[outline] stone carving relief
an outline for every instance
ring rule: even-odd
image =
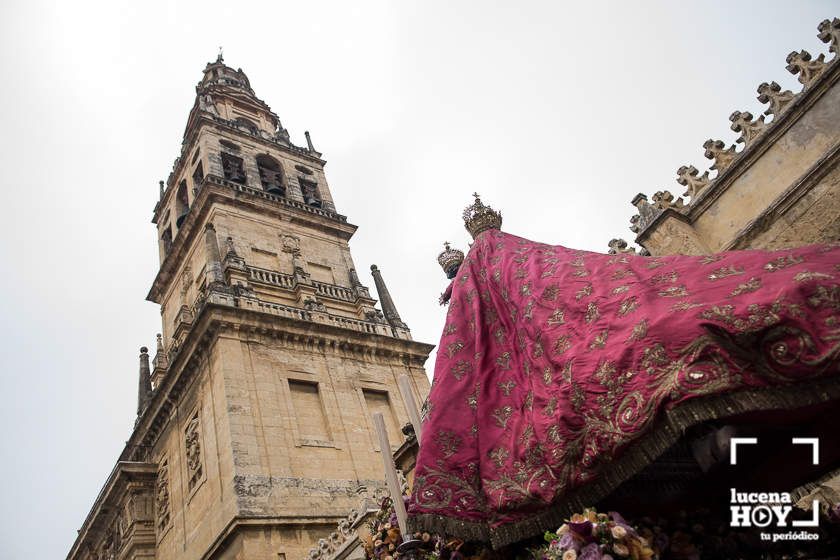
[[[832,61],[836,60],[838,55],[840,52],[840,18],[833,18],[833,20],[824,20],[819,24],[818,29],[819,32],[818,37],[823,43],[829,44],[829,51],[835,55]]]
[[[769,103],[769,107],[765,110],[764,114],[769,116],[772,115],[776,117],[782,113],[788,107],[795,97],[795,94],[789,90],[782,91],[780,85],[774,81],[768,83],[765,82],[759,85],[757,91],[758,95],[757,99],[762,103]]]
[[[709,186],[710,182],[708,170],[700,176],[697,168],[692,165],[690,166],[681,166],[677,171],[677,182],[681,185],[685,186],[686,190],[682,196],[687,196],[693,201],[699,193]]]
[[[387,324],[387,322],[382,311],[374,308],[370,308],[372,309],[367,309],[364,313],[366,320],[378,323]]]
[[[212,97],[209,93],[199,96],[199,109],[219,117],[219,115]]]
[[[197,411],[188,424],[185,430],[185,445],[187,462],[188,478],[188,484],[189,490],[193,490],[201,480],[203,473],[200,436],[200,419]]]
[[[670,208],[677,210],[681,210],[685,205],[683,199],[679,197],[675,199],[673,195],[670,191],[664,190],[666,191],[659,191],[654,194],[652,198],[653,204],[657,209],[664,210]]]
[[[642,232],[658,215],[662,211],[649,203],[646,195],[640,193],[631,201],[640,213],[630,218],[631,225],[630,230],[638,234]]]
[[[732,123],[730,127],[733,131],[740,133],[737,142],[749,146],[752,141],[763,132],[766,126],[763,115],[755,119],[749,111],[734,111],[729,118]]]
[[[298,237],[290,235],[282,235],[281,237],[282,251],[286,253],[290,253],[292,254],[300,252],[300,240]]]
[[[319,539],[317,546],[310,549],[307,560],[328,560],[344,546],[346,542],[356,537],[356,528],[364,518],[368,510],[368,504],[375,504],[376,509],[384,498],[391,495],[386,489],[381,487],[370,488],[362,484],[357,490],[358,494],[364,497],[361,507],[352,509],[346,518],[339,521],[336,529],[325,538]],[[396,469],[398,481],[400,484],[403,495],[407,494],[409,490],[407,479],[401,469]]]
[[[360,512],[356,509],[352,509],[347,517],[339,521],[336,530],[331,533],[328,537],[319,539],[317,546],[310,549],[307,559],[312,560],[327,560],[344,545],[345,542],[355,537],[355,527],[360,520],[364,517],[364,513]]]
[[[704,156],[708,159],[715,161],[709,169],[718,171],[718,176],[727,169],[738,155],[733,144],[729,148],[725,148],[725,143],[720,140],[715,140],[709,139],[702,145],[705,151]]]
[[[614,238],[609,241],[608,245],[609,249],[608,254],[614,255],[617,254],[636,254],[636,249],[632,247],[629,247],[627,241],[623,239],[616,239]]]
[[[787,57],[786,61],[788,64],[786,68],[791,74],[798,75],[798,81],[806,88],[810,87],[820,76],[824,71],[827,65],[824,61],[825,57],[822,53],[813,61],[809,52],[803,49],[799,52],[791,52]]]
[[[191,266],[187,264],[182,274],[181,283],[181,287],[180,292],[182,303],[185,303],[185,299],[187,294],[190,287],[194,281],[192,274]]]
[[[320,301],[313,297],[308,297],[303,301],[304,308],[310,311],[327,312],[326,306]]]
[[[156,522],[156,526],[159,536],[168,527],[170,520],[170,502],[169,483],[168,460],[164,459],[159,466],[157,475],[155,497]]]
[[[669,218],[654,230],[645,243],[654,255],[671,255],[675,254],[692,255],[700,255],[707,254],[708,250],[702,246],[691,232],[691,226],[684,224],[673,218]]]

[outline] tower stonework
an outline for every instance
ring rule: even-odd
[[[404,440],[399,428],[409,421],[397,384],[399,376],[408,375],[416,399],[424,399],[430,387],[423,366],[433,346],[413,341],[406,323],[389,312],[395,307],[383,284],[389,308],[384,315],[356,273],[348,243],[356,228],[337,212],[324,174],[325,163],[307,135],[307,147],[294,146],[277,116],[254,93],[244,72],[227,67],[221,58],[206,66],[186,128],[181,154],[165,184],[153,214],[160,246],[160,267],[147,298],[161,306],[162,330],[150,368],[145,348],[141,352],[138,416],[134,430],[67,558],[84,560],[125,559],[294,559],[306,557],[308,550],[359,502],[360,495],[383,488],[382,459],[370,418],[373,412],[383,412],[394,449]]]

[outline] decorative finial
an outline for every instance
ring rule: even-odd
[[[464,259],[464,254],[461,250],[451,248],[449,242],[444,242],[444,246],[445,250],[439,254],[437,259],[448,279],[454,278],[457,274],[458,270]]]
[[[146,346],[140,347],[139,367],[138,402],[137,411],[137,415],[140,416],[148,406],[152,398],[153,391],[151,383],[151,377],[148,350]]]
[[[704,156],[709,159],[714,160],[711,170],[716,170],[719,176],[729,167],[738,155],[733,144],[727,149],[724,141],[709,139],[704,142],[703,147],[705,151]]]
[[[840,19],[835,17],[831,20],[826,19],[821,22],[818,27],[819,32],[818,37],[822,42],[829,44],[829,52],[834,53],[836,59],[840,54]]]
[[[385,318],[390,325],[396,328],[407,329],[406,324],[401,319],[397,311],[392,298],[385,284],[380,271],[376,265],[372,264],[370,268],[379,297],[380,302]]]
[[[824,54],[820,54],[817,58],[812,60],[811,54],[804,49],[799,52],[793,51],[787,56],[786,61],[789,64],[785,67],[791,74],[798,75],[798,81],[806,88],[810,87],[822,74],[827,67]]]
[[[165,181],[161,180],[159,182],[159,191],[160,199],[164,198],[163,197],[165,188],[164,187],[164,182]]]
[[[636,249],[632,247],[629,247],[627,241],[623,239],[619,238],[618,239],[614,238],[609,241],[608,245],[609,249],[608,253],[612,255],[619,254],[636,254]]]
[[[223,54],[223,47],[221,46],[219,46],[219,52],[217,58],[217,63],[224,63]]]
[[[690,197],[692,201],[697,197],[699,193],[708,187],[710,183],[708,170],[700,176],[698,169],[692,165],[688,166],[681,166],[677,171],[677,182],[681,185],[686,187],[686,192],[682,195]]]
[[[769,83],[765,82],[759,85],[757,89],[758,94],[757,99],[762,103],[769,103],[769,107],[764,112],[765,115],[778,117],[795,98],[795,94],[789,90],[782,90],[780,85],[777,82],[773,81]]]
[[[502,224],[502,217],[501,213],[494,210],[490,207],[483,204],[480,199],[478,193],[472,193],[475,198],[474,203],[466,208],[463,213],[463,218],[466,228],[474,239],[481,233],[490,229],[500,229]]]
[[[308,148],[310,152],[314,152],[316,151],[312,142],[310,133],[309,131],[305,131],[305,136],[307,143]]]
[[[766,126],[764,114],[754,119],[753,115],[748,111],[734,111],[729,118],[732,123],[730,127],[733,131],[741,133],[736,142],[749,146],[754,139],[761,134]]]

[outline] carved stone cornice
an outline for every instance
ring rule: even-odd
[[[177,352],[172,354],[168,371],[143,414],[138,418],[135,428],[122,453],[121,460],[136,460],[155,444],[162,428],[166,425],[173,409],[179,403],[184,392],[191,384],[195,376],[204,366],[205,357],[218,339],[233,336],[237,338],[258,337],[271,339],[272,343],[299,350],[321,353],[332,353],[344,357],[402,366],[422,367],[435,346],[379,333],[380,324],[370,323],[370,330],[358,330],[341,326],[352,320],[341,318],[334,322],[314,322],[307,317],[308,311],[290,308],[299,313],[298,317],[278,315],[267,310],[270,304],[264,309],[242,306],[234,295],[211,293],[194,311],[193,327],[179,344]]]
[[[197,235],[203,235],[203,228],[195,227],[207,222],[214,202],[222,202],[233,207],[258,211],[269,216],[277,218],[282,217],[298,223],[312,227],[345,240],[349,240],[356,231],[357,226],[347,223],[344,216],[272,195],[263,191],[234,183],[209,174],[204,179],[193,204],[162,263],[147,297],[149,301],[160,303],[164,292],[177,271],[180,264],[185,261],[187,254]]]
[[[784,135],[840,80],[840,64],[835,56],[813,80],[798,93],[783,92],[773,83],[759,86],[759,100],[772,105],[766,112],[773,113],[773,120],[768,123],[761,121],[760,125],[749,138],[741,152],[734,152],[732,148],[726,149],[724,142],[709,140],[704,144],[706,156],[716,160],[712,168],[718,171],[717,177],[705,181],[706,175],[693,174],[690,166],[681,167],[678,182],[684,184],[699,180],[692,193],[690,204],[682,208],[689,224],[693,223],[705,212]],[[649,231],[661,222],[661,216],[650,216],[646,219],[641,215],[631,218],[631,230],[637,233],[636,242],[644,246],[644,240],[650,235]],[[747,232],[761,230],[761,219],[757,219],[728,244],[732,247],[738,246],[738,237]],[[742,128],[753,117],[742,113],[739,117],[734,119]],[[631,202],[637,206],[641,194]],[[766,220],[768,215],[765,211],[762,219]],[[780,199],[774,206],[782,203]],[[796,191],[791,187],[790,192]]]
[[[155,542],[154,522],[149,508],[154,490],[154,482],[157,475],[157,465],[145,462],[118,461],[95,500],[79,531],[76,539],[67,557],[68,560],[82,559],[87,551],[99,547],[109,527],[113,525],[118,516],[124,515],[125,534],[120,536],[120,549],[127,547],[142,547],[154,550]],[[149,500],[149,504],[129,504],[125,501],[131,498],[133,494]]]
[[[840,64],[835,64],[833,60],[812,86],[797,94],[782,114],[778,115],[752,143],[742,150],[731,164],[711,182],[708,188],[704,189],[688,208],[688,215],[693,221],[708,208],[745,172],[803,116],[830,89],[840,80]]]

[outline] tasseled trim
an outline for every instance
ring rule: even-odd
[[[687,429],[706,421],[726,418],[749,412],[780,410],[792,410],[840,399],[840,379],[832,378],[793,386],[779,386],[750,389],[688,401],[668,411],[652,430],[629,447],[599,475],[598,479],[570,493],[548,509],[533,516],[507,525],[492,528],[487,522],[473,522],[435,514],[417,514],[409,517],[408,526],[410,532],[423,531],[447,535],[467,541],[489,542],[494,549],[555,529],[573,514],[593,505],[611,493],[614,489],[653,462],[670,447],[680,439]],[[802,486],[802,495],[807,494]]]

